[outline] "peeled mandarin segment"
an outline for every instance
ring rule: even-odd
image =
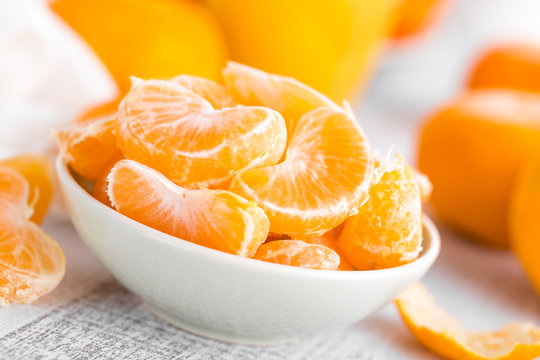
[[[483,54],[474,68],[470,76],[469,83],[469,87],[473,89],[488,88],[509,88],[540,93],[540,83],[538,80],[540,77],[540,47],[533,45],[518,44],[520,45],[503,45],[497,46]]]
[[[339,255],[331,249],[325,246],[313,244],[309,244],[303,241],[297,240],[274,240],[261,245],[253,258],[260,260],[285,265],[314,269],[327,270],[335,270],[338,268],[340,261]]]
[[[273,110],[261,107],[237,107],[215,110],[208,101],[173,81],[153,80],[145,81],[137,80],[130,91],[121,103],[117,117],[116,134],[120,148],[127,158],[138,161],[159,171],[179,185],[190,188],[196,188],[212,186],[225,182],[236,172],[256,167],[275,164],[284,152],[287,136],[284,121],[280,114]]]
[[[464,328],[458,320],[437,306],[434,299],[419,282],[403,294],[396,300],[396,304],[403,320],[413,335],[420,343],[433,352],[446,359],[455,360],[519,360],[534,359],[540,356],[540,329],[529,323],[522,324],[516,323],[507,325],[499,331],[474,333]]]
[[[540,263],[537,258],[540,253],[540,228],[539,224],[540,214],[540,161],[534,160],[522,170],[515,181],[511,195],[511,201],[509,213],[509,228],[512,248],[523,266],[530,280],[539,294],[540,292]]]
[[[28,303],[53,290],[61,280],[65,272],[65,259],[62,251],[55,241],[50,238],[35,224],[29,220],[32,210],[28,204],[30,191],[28,183],[22,175],[8,167],[0,166],[0,306],[12,303]]]
[[[240,195],[253,200],[264,209],[270,220],[272,232],[302,237],[312,235],[319,235],[337,226],[356,211],[356,207],[364,201],[367,195],[372,168],[372,157],[367,139],[354,119],[343,112],[328,108],[319,108],[304,115],[299,122],[283,162],[276,165],[249,170],[236,175],[231,182],[230,190]]]
[[[259,246],[265,239],[268,233],[269,223],[264,211],[251,202],[228,191],[203,189],[197,190],[188,190],[176,185],[155,170],[131,160],[121,160],[113,168],[108,178],[108,194],[115,209],[122,214],[134,220],[163,232],[203,246],[242,256],[253,256]]]
[[[59,131],[56,135],[60,152],[65,162],[76,172],[80,175],[90,180],[96,180],[115,162],[123,157],[121,152],[117,145],[114,133],[115,121],[113,116],[107,115],[94,120],[90,120],[83,123],[75,123]]]
[[[330,232],[320,236],[308,238],[303,240],[305,242],[309,244],[317,245],[321,245],[326,247],[336,252],[340,259],[339,265],[337,270],[348,271],[354,270],[354,267],[347,261],[345,257],[340,254],[340,250],[338,249],[334,235],[331,230]]]
[[[116,163],[113,163],[94,183],[92,190],[92,196],[99,201],[107,206],[112,207],[107,191],[108,185],[108,176],[110,172]]]
[[[225,107],[232,107],[237,105],[232,96],[226,87],[212,80],[196,76],[186,75],[178,75],[170,80],[187,88],[205,99],[216,109],[221,109]]]
[[[40,224],[44,219],[52,199],[53,193],[52,177],[53,175],[50,163],[46,156],[34,154],[25,154],[0,161],[0,166],[6,166],[15,170],[24,176],[29,184],[29,200],[33,205],[33,214],[30,219],[33,222]]]
[[[77,123],[84,123],[94,121],[106,117],[114,117],[117,111],[121,98],[117,98],[107,102],[101,103],[90,107],[83,111],[79,117],[74,121]]]
[[[338,246],[345,258],[355,267],[360,270],[380,269],[394,267],[410,262],[418,257],[421,250],[422,236],[422,211],[420,190],[417,184],[414,172],[401,161],[382,163],[375,171],[380,171],[382,175],[378,181],[372,185],[367,202],[360,206],[358,213],[347,220],[338,241]]]
[[[510,190],[517,172],[529,158],[540,152],[540,96],[509,90],[486,90],[471,92],[458,99],[441,110],[426,122],[421,132],[418,155],[419,170],[426,174],[433,184],[431,203],[439,218],[449,225],[460,231],[485,244],[496,246],[508,246],[507,214]]]
[[[340,110],[339,106],[322,94],[302,83],[292,78],[288,77],[270,74],[248,66],[233,62],[228,62],[227,67],[223,70],[223,74],[225,81],[227,87],[238,103],[249,105],[260,105],[268,107],[281,113],[286,121],[288,134],[292,135],[299,119],[306,113],[320,107],[328,107]]]

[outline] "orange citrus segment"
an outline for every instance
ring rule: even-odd
[[[30,219],[33,222],[40,224],[44,219],[52,199],[53,193],[52,177],[53,175],[49,160],[46,156],[34,154],[24,154],[0,161],[0,166],[6,166],[11,168],[23,175],[29,184],[29,200],[33,204],[33,214]]]
[[[371,187],[368,201],[360,207],[358,213],[347,220],[338,241],[338,246],[342,253],[353,266],[362,270],[388,268],[407,263],[417,258],[421,249],[422,235],[422,215],[421,196],[414,172],[400,159],[396,161],[383,161],[375,170],[379,178]]]
[[[249,170],[236,175],[231,182],[230,190],[249,199],[255,200],[266,212],[270,220],[272,232],[294,236],[319,235],[337,226],[356,211],[356,207],[365,200],[371,175],[372,161],[369,144],[361,129],[348,114],[331,108],[319,108],[304,115],[300,120],[287,151],[284,161],[276,165]]]
[[[117,211],[136,221],[166,233],[194,243],[240,256],[253,256],[259,246],[265,239],[268,233],[269,223],[264,211],[251,202],[228,191],[203,189],[197,190],[187,190],[173,183],[157,171],[131,160],[121,160],[113,168],[108,178],[109,183],[108,192],[112,204]]]
[[[345,257],[340,254],[340,251],[337,246],[335,238],[332,230],[322,235],[316,237],[312,237],[302,240],[309,244],[320,245],[324,246],[332,250],[338,254],[340,261],[337,270],[348,271],[354,270],[354,267],[347,261]]]
[[[56,136],[60,152],[65,162],[76,172],[87,179],[94,180],[98,179],[113,163],[122,158],[122,154],[116,143],[114,132],[115,123],[114,118],[110,114],[102,117],[82,123],[75,123],[70,125],[64,129],[57,132]]]
[[[326,270],[337,270],[340,260],[339,255],[334,251],[326,246],[311,244],[298,240],[274,240],[266,243],[260,246],[253,258],[260,260],[279,264],[306,268]]]
[[[94,121],[107,116],[111,117],[115,116],[121,99],[117,98],[110,101],[98,104],[90,107],[84,110],[81,114],[75,121],[77,123],[83,123],[91,121]]]
[[[107,178],[109,174],[113,167],[117,163],[113,163],[94,183],[91,194],[96,199],[107,206],[112,207],[107,191],[108,185],[108,180]]]
[[[188,75],[178,75],[170,80],[185,87],[205,99],[216,109],[220,109],[226,107],[232,107],[237,105],[232,96],[226,87],[212,80],[196,76]]]
[[[260,105],[268,107],[281,113],[286,121],[288,134],[292,135],[299,119],[306,113],[314,109],[321,107],[329,107],[337,110],[340,109],[334,102],[322,94],[302,83],[292,78],[288,77],[270,74],[248,66],[233,62],[228,62],[227,66],[223,71],[225,82],[228,88],[238,102],[242,104],[251,105]]]
[[[419,282],[398,298],[396,304],[403,320],[415,338],[424,346],[445,359],[456,360],[525,360],[534,359],[540,356],[540,329],[530,323],[524,324],[515,323],[507,325],[499,331],[474,333],[468,330],[455,318],[436,305],[434,298]]]
[[[30,191],[28,183],[23,176],[11,168],[4,166],[0,166],[0,305],[6,305],[11,302],[18,303],[28,303],[53,290],[63,277],[65,270],[65,259],[62,251],[55,241],[49,237],[34,223],[28,219],[34,210],[28,205]]]
[[[215,110],[207,100],[173,81],[155,80],[136,80],[131,89],[120,105],[117,118],[116,133],[119,146],[126,157],[140,162],[157,170],[179,185],[191,188],[213,186],[224,182],[238,171],[277,163],[283,152],[286,144],[286,132],[284,120],[278,112],[264,107],[237,107]]]

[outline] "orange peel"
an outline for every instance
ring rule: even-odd
[[[455,318],[437,306],[434,299],[421,283],[417,283],[398,298],[396,304],[402,318],[412,334],[420,343],[433,352],[446,359],[457,360],[531,360],[540,356],[540,328],[530,323],[515,323],[509,324],[497,331],[487,332],[473,332],[468,330]]]

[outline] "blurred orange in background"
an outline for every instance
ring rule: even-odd
[[[422,129],[419,143],[418,162],[419,169],[429,177],[433,184],[431,203],[438,216],[449,225],[486,244],[501,246],[508,246],[509,240],[507,221],[510,192],[517,173],[530,158],[540,154],[540,96],[530,93],[501,89],[469,92],[446,106],[428,120]]]
[[[437,23],[449,7],[452,0],[402,0],[396,11],[396,23],[392,29],[390,35],[395,40],[402,40],[410,38],[412,36],[419,35],[424,32]]]
[[[217,79],[226,60],[226,46],[218,26],[210,14],[200,5],[194,2],[177,0],[57,0],[50,3],[53,10],[59,15],[92,47],[111,73],[118,85],[122,96],[130,89],[130,76],[145,78],[167,78],[183,73]]]
[[[364,83],[382,45],[382,41],[388,30],[398,0],[353,0],[314,1],[306,0],[293,1],[283,0],[204,0],[210,11],[215,15],[223,30],[229,47],[231,59],[273,73],[294,77],[339,102],[351,96],[360,84]]]
[[[521,90],[540,93],[540,47],[535,45],[523,44],[506,44],[497,46],[483,53],[469,78],[469,87],[474,89],[479,88],[513,88]]]

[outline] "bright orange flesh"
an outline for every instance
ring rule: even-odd
[[[113,207],[110,201],[109,196],[107,192],[108,186],[108,176],[113,167],[117,163],[113,163],[94,183],[92,190],[92,196],[96,199],[109,207]]]
[[[337,226],[356,211],[356,207],[364,201],[367,195],[372,168],[372,158],[368,141],[360,128],[348,114],[329,108],[319,108],[306,114],[300,119],[287,151],[284,161],[276,165],[249,170],[236,175],[231,182],[230,190],[249,199],[253,199],[264,209],[270,220],[272,232],[301,237],[308,235],[319,235]]]
[[[28,204],[30,191],[28,183],[23,176],[11,168],[4,166],[0,166],[0,306],[4,306],[10,303],[28,303],[53,290],[63,277],[65,270],[65,259],[62,251],[55,241],[49,237],[34,223],[29,220],[33,210]]]
[[[170,0],[55,0],[50,2],[51,8],[59,15],[89,44],[105,65],[118,84],[120,95],[124,95],[130,88],[130,76],[137,76],[143,78],[166,78],[181,73],[203,76],[214,79],[218,79],[226,58],[226,45],[219,28],[212,16],[196,1]]]
[[[85,123],[90,121],[94,121],[106,117],[114,117],[117,111],[119,103],[122,99],[118,98],[107,102],[101,103],[86,109],[75,121],[77,123]]]
[[[187,75],[178,75],[170,80],[185,87],[206,100],[216,109],[221,109],[225,107],[233,107],[237,105],[228,89],[224,86],[214,81],[202,77]]]
[[[337,270],[340,260],[339,255],[334,251],[326,246],[311,244],[297,240],[276,240],[262,244],[257,251],[254,258],[260,260],[285,265],[314,269],[327,270]]]
[[[409,262],[417,258],[421,249],[422,235],[422,211],[420,190],[416,181],[416,174],[400,160],[383,162],[375,170],[379,178],[371,187],[367,202],[360,206],[358,213],[347,220],[338,241],[338,247],[347,260],[355,267],[360,270],[380,269],[398,266]]]
[[[212,186],[228,181],[232,175],[239,171],[257,167],[275,164],[281,156],[285,148],[287,135],[283,118],[278,112],[262,107],[237,107],[215,110],[207,100],[173,81],[155,80],[144,81],[136,80],[131,89],[120,105],[117,118],[116,133],[119,146],[126,157],[140,162],[161,172],[174,182],[184,187],[193,188]]]
[[[53,175],[50,163],[46,156],[34,154],[24,154],[0,161],[0,166],[6,166],[11,168],[23,175],[29,184],[29,200],[33,205],[34,210],[30,220],[35,223],[40,224],[45,217],[52,199],[53,191],[52,179]]]
[[[397,299],[396,304],[403,320],[413,335],[420,343],[433,352],[446,359],[453,360],[531,360],[540,357],[540,329],[531,323],[522,324],[516,323],[507,325],[500,331],[475,333],[465,329],[461,323],[442,309],[438,308],[433,298],[419,282]]]
[[[57,133],[57,140],[59,148],[63,158],[72,169],[80,175],[90,180],[96,180],[114,163],[123,157],[121,152],[117,145],[114,133],[115,123],[114,118],[109,115],[82,123],[75,123],[70,125]]]
[[[418,154],[419,170],[426,174],[433,184],[431,203],[438,216],[449,225],[486,244],[500,246],[508,246],[508,234],[507,223],[509,194],[517,172],[530,158],[540,153],[540,96],[528,93],[506,90],[486,90],[469,92],[441,110],[427,121],[421,132]]]
[[[203,189],[197,190],[188,190],[176,185],[155,170],[131,160],[121,160],[113,168],[108,178],[109,183],[108,192],[112,204],[117,211],[136,221],[166,233],[194,243],[240,256],[253,256],[268,234],[269,222],[263,211],[254,203],[227,191]]]
[[[349,263],[338,248],[335,237],[331,229],[331,231],[324,234],[320,236],[312,237],[301,240],[309,244],[317,245],[321,245],[326,247],[336,252],[340,259],[339,265],[337,270],[346,271],[350,271],[355,270],[353,266]]]
[[[508,223],[512,248],[520,261],[530,280],[540,295],[540,264],[539,260],[540,248],[540,228],[539,224],[540,214],[540,161],[536,159],[522,169],[513,186],[511,197]]]
[[[526,91],[540,93],[540,59],[540,47],[533,45],[516,45],[503,45],[497,46],[483,54],[470,76],[469,87],[473,89],[488,88],[509,88]]]
[[[251,67],[233,62],[228,62],[227,66],[223,71],[223,75],[228,89],[233,95],[237,102],[248,105],[259,105],[268,107],[281,113],[286,122],[288,134],[293,135],[298,120],[306,113],[320,107],[329,107],[337,110],[341,109],[336,104],[327,97],[293,78],[271,74],[262,71]]]

